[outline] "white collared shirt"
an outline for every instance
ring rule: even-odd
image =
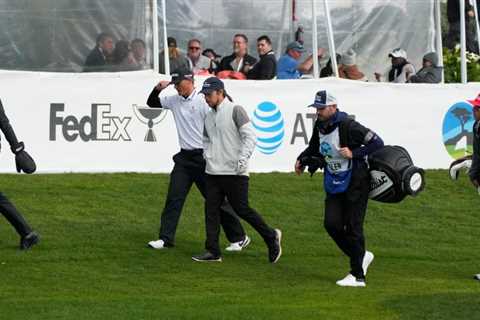
[[[195,89],[189,97],[185,98],[177,94],[168,96],[160,96],[161,104],[163,108],[171,110],[176,124],[180,147],[187,150],[198,149],[203,149],[203,131],[205,118],[209,108],[205,101],[204,96]]]

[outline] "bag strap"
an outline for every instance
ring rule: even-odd
[[[350,127],[352,123],[354,120],[349,116],[339,124],[339,131],[340,147],[347,147],[349,143],[349,139],[348,139]]]

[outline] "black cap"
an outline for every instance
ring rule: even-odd
[[[219,78],[215,77],[210,77],[204,81],[202,88],[200,92],[204,94],[207,94],[213,92],[211,91],[220,90],[222,89],[225,90],[224,84]]]
[[[218,54],[213,50],[214,49],[208,48],[206,49],[202,52],[202,55],[205,55],[210,52],[211,53],[215,56],[214,57],[218,58],[222,56]]]
[[[177,43],[175,38],[171,37],[168,37],[167,39],[168,47],[172,47],[176,48],[177,47]]]
[[[193,75],[191,71],[186,69],[175,69],[171,74],[171,76],[172,78],[170,83],[175,85],[179,83],[183,80],[188,80],[192,81],[194,80]]]

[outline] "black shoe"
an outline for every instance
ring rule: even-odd
[[[272,263],[276,263],[279,259],[280,258],[282,253],[281,240],[282,235],[281,230],[277,229],[275,229],[276,236],[273,242],[269,247],[269,261]]]
[[[204,253],[199,255],[192,256],[192,260],[199,262],[222,262],[222,260],[221,256],[217,256],[207,251],[207,252]]]
[[[40,240],[40,236],[34,231],[33,231],[21,238],[20,245],[20,250],[26,250],[30,249],[33,245],[37,244]]]

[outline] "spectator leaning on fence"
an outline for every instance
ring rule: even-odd
[[[390,52],[388,56],[391,58],[391,62],[392,66],[384,77],[386,78],[387,82],[400,83],[406,83],[411,75],[415,74],[415,68],[411,63],[407,61],[407,56],[406,51],[400,48],[396,48]],[[378,82],[382,81],[382,75],[376,71],[375,77]]]
[[[211,59],[201,54],[202,52],[202,46],[200,40],[196,39],[191,39],[188,43],[187,60],[188,58],[190,69],[195,74],[204,73],[208,73],[211,66]]]
[[[102,33],[97,36],[96,45],[89,54],[86,58],[84,72],[93,72],[110,71],[111,69],[109,65],[111,61],[111,57],[114,49],[114,43],[113,36],[107,33]]]
[[[311,68],[313,64],[313,54],[308,56],[302,63],[300,60],[302,53],[306,51],[301,43],[295,41],[288,44],[286,49],[286,53],[279,59],[277,67],[277,79],[299,79],[303,74],[308,73]],[[317,53],[317,57],[321,57],[325,51],[323,48],[319,48]]]
[[[350,49],[345,53],[341,56],[340,63],[339,68],[338,66],[339,77],[346,79],[364,81],[368,81],[364,74],[359,69],[356,63],[356,54],[354,50]]]
[[[257,40],[257,51],[260,59],[257,63],[252,66],[247,64],[244,68],[244,70],[247,74],[247,79],[264,80],[268,80],[273,79],[276,75],[276,63],[277,65],[275,54],[272,48],[271,41],[269,37],[265,35],[261,35]]]
[[[189,63],[187,59],[180,51],[177,47],[176,39],[172,37],[167,38],[170,69],[170,71],[177,70],[182,70],[189,69]],[[159,73],[165,74],[165,63],[164,65],[165,54],[163,49],[159,56]]]
[[[435,52],[431,52],[426,54],[423,58],[422,68],[415,74],[409,78],[408,82],[413,83],[440,83],[442,80],[442,69],[444,68],[438,66],[438,56]]]
[[[248,54],[248,39],[246,35],[242,34],[236,34],[233,39],[233,52],[230,56],[225,56],[220,62],[218,71],[224,71],[243,72],[244,65],[254,65],[258,60],[252,56]]]

